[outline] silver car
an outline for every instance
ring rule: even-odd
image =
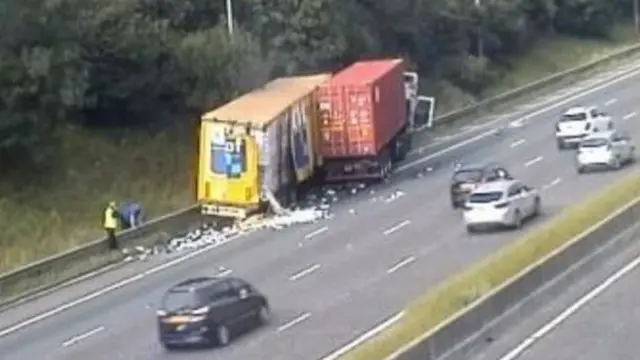
[[[578,173],[582,173],[590,169],[601,167],[617,169],[622,167],[625,164],[633,161],[635,156],[635,146],[629,137],[616,131],[609,131],[590,135],[581,141],[576,153],[576,165]]]
[[[483,184],[474,190],[469,196],[464,206],[463,217],[468,232],[474,232],[482,227],[497,226],[508,226],[516,229],[521,227],[524,221],[539,214],[541,206],[541,199],[537,190],[524,184],[518,180],[502,180]]]

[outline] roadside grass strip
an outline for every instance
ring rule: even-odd
[[[634,172],[613,183],[595,195],[565,210],[556,217],[540,227],[527,233],[516,241],[505,246],[495,253],[465,270],[447,279],[430,291],[408,305],[405,311],[405,316],[387,330],[343,356],[342,359],[357,360],[391,359],[418,339],[424,339],[454,318],[469,305],[519,275],[537,262],[564,246],[617,210],[626,206],[640,196],[640,172]]]

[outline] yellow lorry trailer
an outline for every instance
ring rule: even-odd
[[[298,186],[311,180],[322,160],[315,152],[318,133],[318,114],[317,91],[320,86],[331,78],[330,73],[318,75],[287,77],[276,79],[202,116],[200,134],[197,197],[203,214],[241,219],[266,209],[268,205],[278,207],[294,201]]]

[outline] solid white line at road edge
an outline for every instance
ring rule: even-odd
[[[400,320],[404,315],[404,311],[402,311],[385,320],[360,336],[351,342],[335,351],[329,355],[320,360],[336,360],[348,352],[380,333],[394,324]]]
[[[503,356],[498,360],[512,360],[522,355],[526,350],[543,337],[555,329],[566,320],[577,313],[583,307],[596,298],[613,285],[640,265],[640,257],[637,257],[631,262],[606,279],[605,281],[594,288],[551,321],[540,328],[523,341],[519,345]]]
[[[92,293],[86,295],[30,318],[0,330],[0,338],[26,327],[51,317],[77,306],[85,303],[113,291],[140,280],[146,276],[163,270],[186,261],[197,256],[227,243],[245,234],[233,236],[218,243],[192,252],[134,276],[112,284]],[[640,74],[640,70],[633,70],[626,74],[604,82],[586,91],[582,92],[529,114],[519,118],[524,120],[541,114],[579,98],[583,97],[611,86]],[[495,133],[496,129],[493,129],[460,142],[441,150],[398,167],[394,172],[401,172],[420,164],[434,159],[454,150],[456,150],[487,137]]]

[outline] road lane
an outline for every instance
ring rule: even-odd
[[[366,202],[356,209],[356,216],[338,217],[314,228],[329,227],[325,231],[299,247],[304,235],[315,230],[310,225],[302,231],[276,232],[269,233],[242,252],[229,250],[198,259],[171,273],[149,278],[131,289],[123,289],[27,329],[23,333],[0,340],[0,346],[8,359],[30,358],[36,354],[46,353],[55,358],[80,359],[90,353],[94,357],[154,359],[164,356],[155,341],[152,312],[147,306],[154,303],[167,285],[185,276],[216,271],[221,264],[254,281],[273,298],[275,311],[278,317],[272,327],[247,337],[240,343],[219,353],[226,358],[251,359],[255,355],[268,353],[280,358],[288,343],[295,343],[298,348],[291,352],[291,359],[318,356],[343,342],[403,305],[409,296],[447,275],[451,267],[459,268],[485,255],[516,235],[508,233],[481,236],[482,241],[469,241],[460,224],[459,215],[449,210],[445,189],[451,166],[445,166],[420,179],[408,179],[389,188],[401,187],[407,195],[389,204]],[[491,158],[501,160],[526,180],[535,179],[537,187],[551,184],[557,177],[552,170],[546,171],[524,166],[528,161],[539,156],[543,157],[535,166],[562,161],[560,169],[567,172],[567,179],[574,175],[570,153],[557,154],[552,137],[552,126],[547,121],[541,123],[532,122],[520,130],[507,131],[490,145],[462,158],[466,161]],[[434,246],[441,240],[446,251],[433,250],[425,268],[421,267],[422,278],[417,278],[416,282],[389,281],[388,268],[406,257],[406,253],[416,251],[410,246]],[[289,279],[293,272],[321,262],[323,267],[294,285]],[[69,347],[56,345],[97,327],[104,326],[104,330]],[[276,328],[309,311],[311,316],[290,329],[295,331],[273,334]],[[406,220],[403,213],[415,216],[411,223],[390,235],[401,241],[389,241],[383,231]],[[581,181],[594,189],[619,174],[609,174],[601,177],[584,177]],[[618,106],[626,112],[632,97],[624,85],[622,93],[615,92]],[[316,334],[313,341],[304,341],[296,331],[306,326],[313,326],[307,333]],[[422,260],[418,259],[392,275],[402,274],[417,269]],[[330,339],[319,334],[337,327],[342,333]],[[371,298],[380,300],[381,308],[372,312]],[[348,327],[337,321],[347,316],[354,317]],[[189,353],[187,357],[216,356],[209,353]],[[571,190],[575,201],[585,192]],[[424,234],[433,234],[434,240],[423,240]],[[24,342],[34,343],[38,339],[36,346],[25,348]],[[524,138],[525,142],[512,148],[512,144]],[[408,230],[417,231],[417,235],[409,236]],[[396,286],[401,287],[394,291],[385,291]],[[383,282],[366,282],[378,278]],[[545,149],[545,155],[538,155],[541,149]],[[345,290],[354,294],[345,297]],[[556,204],[560,208],[569,202]],[[609,98],[596,99],[607,102]],[[364,229],[366,236],[359,236]],[[425,274],[432,278],[425,280]]]
[[[485,349],[476,352],[471,358],[475,360],[529,360],[545,358],[567,360],[636,359],[640,346],[634,336],[640,329],[640,312],[637,305],[640,300],[640,287],[636,280],[640,272],[640,246],[637,230],[628,235],[633,239],[628,248],[608,259],[595,270],[558,296],[548,300],[543,307],[511,328]]]

